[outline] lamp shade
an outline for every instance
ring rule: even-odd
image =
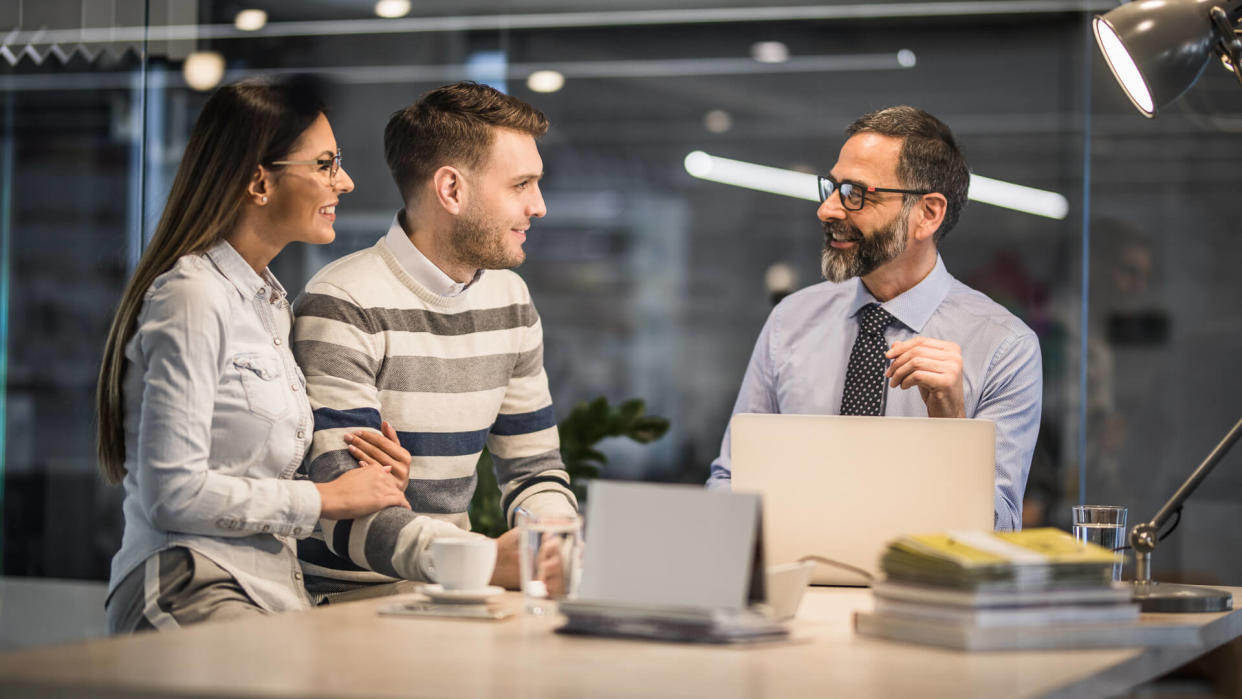
[[[1147,117],[1154,117],[1157,111],[1182,95],[1200,76],[1213,53],[1214,34],[1209,12],[1213,6],[1223,4],[1220,0],[1143,0],[1120,6],[1094,19],[1093,27],[1097,43],[1114,75],[1136,107]]]

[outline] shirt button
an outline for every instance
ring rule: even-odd
[[[282,342],[280,338],[274,338],[274,343],[277,347],[278,346],[282,344]]]
[[[301,571],[295,571],[294,574],[294,579],[299,581],[302,580],[302,575]]]
[[[271,526],[267,524],[263,524],[260,530],[266,533],[271,531]]]
[[[266,287],[260,287],[257,292],[257,296],[261,298],[262,297],[266,296],[267,291]]]
[[[305,431],[303,430],[298,430],[296,434],[297,439],[304,439],[305,435]]]
[[[303,530],[299,527],[295,527],[293,530],[293,534],[296,536],[300,536]]]
[[[290,385],[293,392],[298,392],[299,390],[299,386],[295,383]]]

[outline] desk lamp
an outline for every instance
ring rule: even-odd
[[[1242,0],[1145,0],[1126,4],[1094,18],[1093,27],[1096,41],[1110,68],[1131,101],[1147,118],[1154,118],[1158,109],[1172,103],[1196,82],[1214,52],[1242,84],[1242,41],[1233,25],[1242,15]],[[1136,555],[1134,598],[1146,612],[1211,612],[1232,609],[1232,597],[1229,592],[1196,586],[1157,583],[1151,579],[1151,554],[1158,542],[1158,530],[1181,509],[1183,503],[1242,434],[1241,419],[1149,522],[1137,524],[1130,532],[1129,542]]]
[[[1158,110],[1176,100],[1200,77],[1214,52],[1242,84],[1242,71],[1234,69],[1242,60],[1242,45],[1233,24],[1242,16],[1242,0],[1143,0],[1120,6],[1093,19],[1093,28],[1096,41],[1111,70],[1133,104],[1148,118],[1154,118]]]
[[[1158,541],[1157,532],[1181,508],[1183,503],[1242,435],[1242,419],[1240,419],[1223,439],[1149,522],[1136,524],[1129,534],[1129,542],[1135,554],[1134,600],[1140,603],[1144,612],[1214,612],[1225,611],[1232,608],[1232,595],[1226,591],[1190,585],[1179,585],[1155,582],[1151,577],[1151,554]]]

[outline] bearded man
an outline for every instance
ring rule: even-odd
[[[547,213],[538,185],[544,170],[535,139],[547,132],[548,120],[530,105],[483,85],[465,82],[435,89],[391,117],[384,134],[386,159],[405,205],[376,245],[332,262],[312,278],[295,306],[294,353],[305,374],[316,425],[306,471],[314,482],[329,481],[373,456],[374,446],[354,435],[367,428],[394,435],[412,455],[409,474],[399,474],[411,509],[392,507],[370,516],[346,521],[322,520],[317,535],[300,543],[299,552],[308,590],[319,595],[396,579],[436,580],[428,545],[437,537],[469,535],[468,507],[477,484],[476,463],[486,445],[495,464],[504,512],[511,522],[519,507],[536,515],[574,515],[578,508],[559,451],[559,439],[543,362],[542,327],[525,282],[509,269],[524,262],[523,244],[532,220]],[[500,536],[493,584],[517,586],[516,529]]]
[[[757,340],[733,413],[793,413],[989,419],[996,427],[995,529],[1020,529],[1022,500],[1039,426],[1042,395],[1042,371],[1039,341],[1031,329],[998,304],[949,275],[936,244],[954,227],[967,200],[970,172],[949,128],[936,118],[914,107],[897,106],[866,114],[846,129],[847,139],[829,176],[818,178],[822,202],[817,212],[825,233],[821,268],[827,281],[787,296],[772,312]],[[712,464],[708,487],[730,487],[730,436],[726,429],[720,456]]]

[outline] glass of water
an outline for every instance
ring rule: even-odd
[[[519,565],[520,579],[526,611],[536,615],[551,614],[556,612],[556,601],[574,596],[577,591],[580,576],[583,544],[582,533],[582,519],[579,515],[563,516],[540,516],[520,511],[517,521],[519,532]]]
[[[1119,506],[1097,505],[1073,505],[1073,534],[1076,539],[1101,546],[1115,552],[1116,561],[1113,568],[1113,581],[1120,581],[1125,557],[1122,548],[1127,545],[1126,536],[1126,524],[1127,508]]]

